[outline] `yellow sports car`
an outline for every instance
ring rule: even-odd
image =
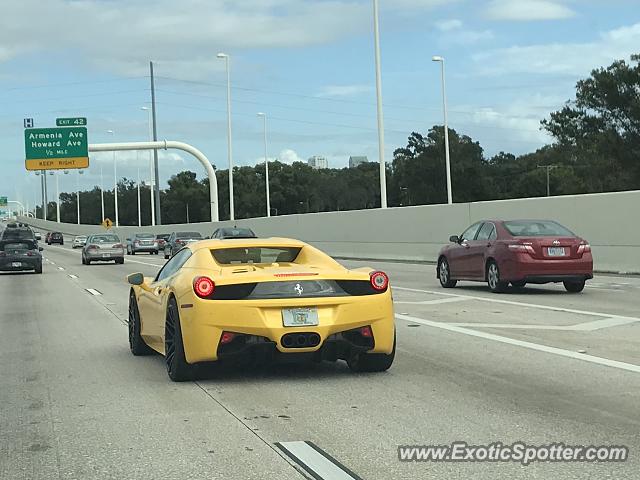
[[[385,371],[392,365],[395,354],[395,330],[392,297],[387,274],[367,268],[349,270],[321,251],[300,241],[281,238],[255,239],[207,240],[189,244],[174,255],[153,279],[134,272],[126,278],[131,285],[129,304],[129,340],[131,352],[136,356],[157,352],[164,354],[169,377],[176,382],[192,379],[195,365],[201,362],[245,360],[346,360],[351,369],[357,371]]]

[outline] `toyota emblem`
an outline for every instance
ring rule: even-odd
[[[299,297],[300,296],[302,295],[304,290],[302,286],[298,283],[297,283],[294,288]]]
[[[553,245],[560,245],[561,242],[558,240],[554,240],[553,243]]]

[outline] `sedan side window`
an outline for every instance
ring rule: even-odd
[[[487,240],[491,239],[492,234],[494,234],[495,230],[493,223],[487,222],[482,225],[482,226],[477,236],[477,240]]]
[[[464,231],[460,238],[460,241],[467,240],[467,241],[474,240],[479,229],[481,225],[481,222],[477,222],[479,223],[474,224]]]
[[[179,270],[190,257],[193,254],[189,248],[184,248],[171,258],[164,266],[159,272],[155,280],[156,281],[161,281],[169,277]]]

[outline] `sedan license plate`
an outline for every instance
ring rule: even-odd
[[[15,268],[22,267],[22,263],[20,262],[12,262],[12,267]]]
[[[282,312],[283,326],[287,327],[308,326],[315,326],[319,325],[317,308],[314,307],[310,308],[297,308],[283,309]]]
[[[549,247],[547,251],[548,251],[548,256],[565,256],[565,248],[563,247]]]
[[[110,256],[110,254],[104,253],[102,255],[103,258],[109,258]]]

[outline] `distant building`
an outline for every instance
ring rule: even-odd
[[[315,169],[327,169],[328,167],[328,162],[326,158],[322,156],[312,156],[307,160],[308,165]]]
[[[362,164],[370,162],[369,161],[367,157],[368,156],[350,156],[349,159],[349,168],[355,168]]]

